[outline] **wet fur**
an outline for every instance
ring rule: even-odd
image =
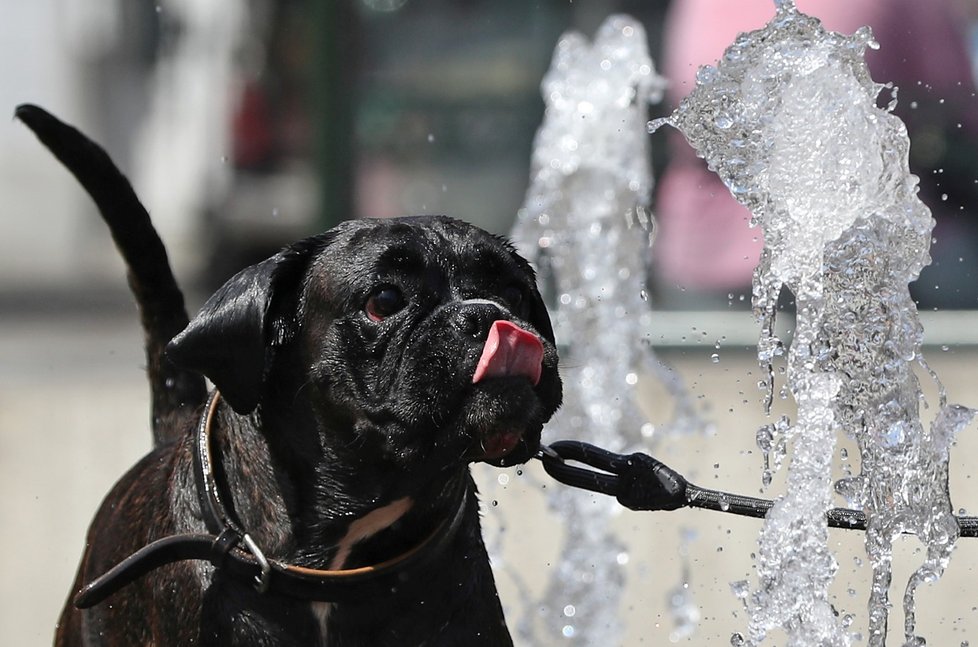
[[[463,525],[424,578],[405,581],[381,599],[329,604],[262,594],[201,562],[183,562],[159,569],[90,609],[64,608],[55,645],[324,645],[328,646],[509,645],[510,641],[480,532],[478,503],[468,464],[482,458],[487,439],[502,431],[521,431],[523,441],[505,460],[511,463],[525,460],[537,449],[541,428],[560,404],[560,384],[552,329],[528,264],[504,241],[467,224],[443,217],[347,222],[322,235],[302,241],[233,277],[189,320],[159,240],[129,184],[97,145],[39,108],[22,105],[17,114],[93,194],[127,263],[146,332],[156,448],[117,482],[93,520],[74,590],[154,539],[178,533],[205,531],[196,497],[191,458],[193,431],[204,398],[203,375],[210,379],[224,396],[214,421],[214,436],[235,513],[269,557],[312,568],[353,567],[381,562],[416,545],[457,509],[459,490],[466,492]],[[540,336],[545,347],[543,376],[535,387],[523,377],[503,377],[472,385],[472,374],[492,321],[505,318]],[[406,306],[380,322],[363,314],[368,295],[384,284],[396,286],[405,296]]]

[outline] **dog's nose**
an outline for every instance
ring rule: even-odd
[[[500,319],[505,318],[505,309],[494,302],[486,300],[477,300],[473,299],[460,303],[458,308],[451,321],[452,326],[463,335],[479,340],[485,339],[493,322]]]

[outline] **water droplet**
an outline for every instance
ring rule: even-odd
[[[730,584],[731,590],[735,597],[742,600],[748,596],[749,592],[749,585],[747,580],[738,580]]]
[[[696,74],[696,80],[697,84],[707,85],[712,83],[717,79],[718,71],[716,67],[709,65],[705,65],[700,67]]]

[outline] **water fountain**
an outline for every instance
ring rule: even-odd
[[[652,185],[647,137],[635,136],[645,130],[648,103],[659,100],[663,84],[648,54],[644,29],[638,22],[623,16],[612,16],[600,28],[591,44],[579,33],[564,34],[557,45],[551,67],[541,85],[547,111],[534,143],[531,184],[512,236],[520,251],[538,267],[562,348],[565,405],[548,427],[550,437],[586,439],[617,451],[648,446],[657,431],[640,409],[636,393],[641,375],[659,379],[674,396],[676,412],[667,430],[680,433],[696,429],[700,424],[677,376],[654,357],[649,337],[653,329],[644,286],[651,230],[648,208]],[[570,523],[559,565],[539,606],[549,610],[573,609],[572,620],[555,613],[545,614],[558,624],[524,627],[524,639],[533,644],[546,644],[558,633],[575,645],[618,644],[621,623],[617,616],[623,584],[622,569],[608,568],[626,548],[609,528],[609,517],[617,511],[617,504],[557,487],[551,495],[551,503]],[[591,593],[600,590],[600,601]]]
[[[748,598],[751,617],[746,643],[758,645],[773,628],[785,629],[789,645],[850,645],[853,638],[829,601],[828,587],[838,567],[829,546],[824,514],[832,505],[832,462],[838,430],[858,441],[862,473],[834,484],[838,493],[868,516],[866,550],[874,571],[869,604],[869,645],[883,645],[886,638],[893,541],[903,532],[915,533],[926,548],[926,559],[909,580],[904,597],[906,645],[924,645],[915,628],[914,595],[919,584],[941,576],[959,533],[947,490],[948,450],[956,432],[973,418],[973,410],[947,404],[942,392],[931,428],[924,427],[918,410],[922,397],[914,365],[933,375],[921,355],[922,329],[907,287],[929,261],[928,250],[933,222],[928,209],[916,196],[917,180],[907,168],[909,141],[903,123],[887,108],[876,106],[882,87],[870,78],[862,54],[875,45],[868,27],[849,37],[826,31],[816,19],[798,12],[791,0],[780,0],[775,18],[763,29],[739,36],[716,65],[700,68],[695,89],[665,122],[677,127],[762,228],[766,245],[754,279],[753,306],[762,328],[757,355],[766,372],[767,407],[775,394],[774,364],[785,362],[787,388],[798,407],[794,424],[762,428],[757,440],[764,451],[789,445],[792,450],[787,489],[767,517],[760,536],[756,562],[758,585]],[[782,287],[793,294],[798,314],[788,354],[773,328]]]
[[[914,599],[919,584],[937,579],[946,567],[958,533],[947,490],[947,453],[957,431],[971,421],[974,411],[947,403],[940,383],[921,355],[923,332],[907,287],[927,263],[932,221],[928,208],[916,198],[916,181],[906,165],[909,143],[903,123],[892,114],[895,98],[884,109],[876,106],[883,87],[871,79],[862,56],[874,44],[868,27],[848,36],[825,31],[817,20],[798,12],[791,0],[779,0],[774,19],[760,30],[739,36],[716,65],[700,69],[695,88],[673,115],[650,126],[676,126],[754,217],[765,236],[765,251],[755,273],[753,303],[761,328],[758,350],[768,411],[777,393],[796,402],[795,418],[763,426],[756,437],[765,459],[762,481],[766,488],[790,448],[787,488],[768,515],[758,541],[756,588],[734,583],[750,614],[747,636],[735,633],[731,643],[760,645],[774,629],[786,631],[789,645],[850,645],[860,637],[849,633],[850,618],[832,604],[827,590],[839,566],[828,544],[825,511],[833,505],[833,490],[867,515],[866,549],[873,571],[869,607],[869,645],[882,646],[886,641],[893,541],[903,532],[917,535],[927,556],[908,581],[904,595],[905,645],[923,645],[915,624]],[[616,451],[649,446],[654,430],[637,405],[634,388],[645,373],[663,378],[677,397],[677,427],[688,429],[698,425],[678,380],[654,359],[647,336],[654,327],[641,285],[648,248],[648,197],[651,186],[646,138],[641,135],[645,106],[660,89],[639,24],[619,15],[606,21],[591,46],[577,33],[562,37],[543,87],[548,110],[534,147],[532,184],[513,235],[522,252],[536,263],[552,300],[558,340],[563,342],[567,406],[550,427],[551,437],[581,438]],[[614,505],[559,488],[551,499],[568,523],[567,549],[541,605],[548,609],[573,608],[557,627],[523,629],[524,640],[547,645],[559,632],[576,644],[617,644],[616,610],[622,587],[621,572],[588,564],[613,564],[623,546],[606,528]],[[831,469],[839,431],[858,442],[862,472],[833,484]],[[775,333],[775,318],[783,288],[793,295],[798,317],[789,349]],[[933,420],[925,426],[918,411],[923,398],[914,367],[931,376],[940,394]],[[776,385],[777,368],[785,370],[785,384]]]

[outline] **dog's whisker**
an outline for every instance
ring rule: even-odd
[[[306,382],[301,383],[297,389],[293,399],[293,406],[297,405],[300,397],[306,389],[314,386],[314,382],[311,377],[305,381]]]

